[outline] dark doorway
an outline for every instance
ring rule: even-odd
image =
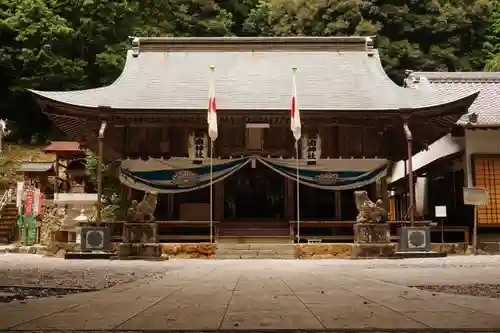
[[[284,177],[273,171],[267,167],[259,163],[254,164],[249,164],[229,177],[225,181],[225,198],[224,217],[230,219],[284,219]]]
[[[301,184],[299,189],[300,191],[300,213],[301,219],[308,220],[335,220],[335,193],[331,191],[314,188],[306,185]]]

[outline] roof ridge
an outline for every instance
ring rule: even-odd
[[[500,72],[414,72],[411,74],[417,77],[423,77],[427,78],[431,82],[443,82],[466,83],[500,83]]]
[[[130,37],[132,40],[132,49],[138,53],[143,52],[200,51],[276,51],[287,51],[291,50],[302,51],[331,51],[335,52],[344,51],[368,51],[373,50],[375,44],[376,36],[330,36],[310,37],[302,36],[280,37],[232,37]]]
[[[138,39],[141,44],[146,43],[157,43],[180,44],[198,44],[239,43],[323,43],[327,42],[332,43],[346,42],[355,43],[365,43],[367,38],[375,39],[376,36],[369,35],[365,36],[296,36],[274,37],[240,37],[236,36],[216,37],[172,37],[168,36],[162,37],[148,37],[132,36],[131,39]]]

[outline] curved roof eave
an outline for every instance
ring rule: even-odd
[[[384,108],[366,110],[368,109],[349,108],[351,109],[339,109],[323,108],[311,110],[305,109],[300,109],[306,112],[310,111],[315,112],[335,112],[340,113],[361,112],[365,111],[366,112],[373,111],[388,114],[392,114],[397,113],[410,115],[414,114],[425,113],[438,109],[453,107],[455,105],[466,109],[470,107],[481,91],[475,91],[445,103],[440,103],[419,107],[394,108],[390,109]],[[67,108],[80,108],[95,111],[115,111],[129,113],[138,110],[137,108],[114,108],[109,105],[92,105],[74,104],[68,103],[51,95],[52,92],[40,91],[30,89],[29,91],[34,94],[41,104],[48,104],[44,101]],[[153,109],[141,109],[141,111],[146,112],[157,113],[167,111],[173,111],[179,109],[158,108]],[[186,108],[184,110],[204,112],[206,109],[198,108]],[[290,110],[286,107],[279,109],[272,109],[266,110],[277,112]],[[230,110],[233,111],[249,111],[254,109],[250,108],[248,109]],[[86,90],[81,90],[77,92],[88,91]]]

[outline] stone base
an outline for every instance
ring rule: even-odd
[[[128,223],[124,223],[123,230],[123,243],[156,243],[157,227],[156,223],[132,223],[126,222]]]
[[[115,256],[113,253],[105,252],[66,252],[64,256],[65,259],[111,259]]]
[[[357,243],[352,245],[351,256],[352,259],[378,259],[376,258],[386,259],[390,258],[393,259],[397,258],[395,255],[395,244],[387,243]]]
[[[398,229],[399,237],[399,251],[404,252],[408,252],[413,251],[418,252],[431,251],[430,228],[426,226],[421,226],[407,227],[405,226]]]
[[[399,258],[403,259],[410,258],[440,258],[447,257],[447,253],[443,252],[426,251],[420,252],[414,251],[410,251],[408,252],[396,252],[396,256]]]
[[[386,244],[391,242],[390,237],[390,225],[387,223],[357,223],[353,225],[354,235],[354,243],[365,243],[369,244],[378,243]]]
[[[169,259],[162,257],[162,253],[160,244],[152,243],[123,243],[119,245],[118,254],[118,258],[128,260],[135,259],[152,260],[156,260]]]

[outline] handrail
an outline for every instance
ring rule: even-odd
[[[0,213],[2,212],[6,205],[7,206],[11,202],[13,198],[14,190],[12,189],[7,189],[9,190],[5,191],[1,199],[0,200]]]

